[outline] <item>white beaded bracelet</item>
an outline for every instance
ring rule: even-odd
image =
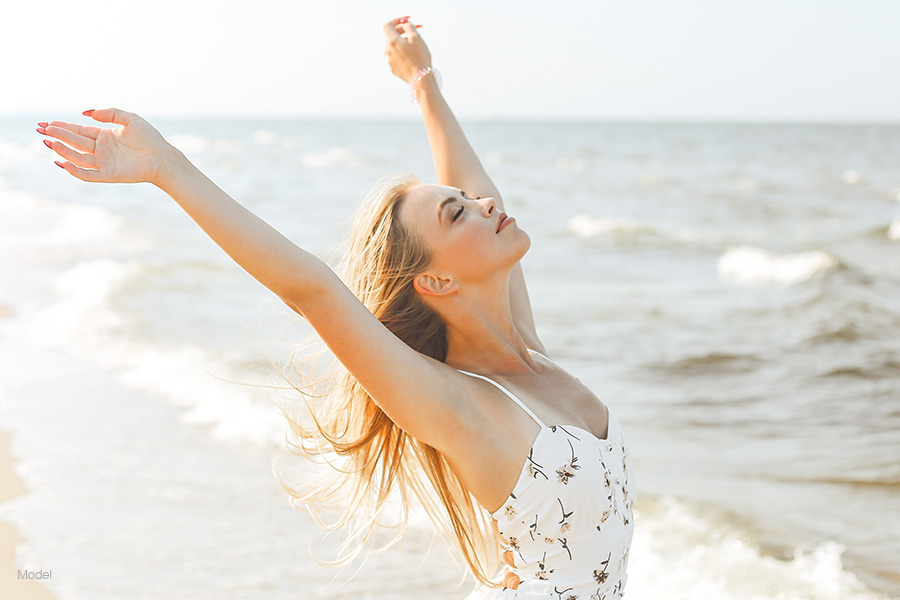
[[[427,74],[432,73],[440,90],[442,86],[442,79],[439,71],[430,66],[419,70],[412,80],[410,90],[412,103],[416,105],[418,104],[417,91],[418,93],[418,85],[420,82]]]

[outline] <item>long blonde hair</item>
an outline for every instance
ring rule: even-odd
[[[334,382],[326,393],[314,393],[324,378],[302,373],[304,385],[296,387],[306,400],[309,416],[306,420],[282,408],[293,435],[287,444],[295,454],[324,457],[336,468],[324,479],[311,484],[291,485],[276,471],[279,483],[289,493],[292,505],[306,507],[322,528],[332,530],[347,527],[348,535],[342,556],[328,564],[341,565],[349,563],[371,542],[382,523],[392,493],[400,500],[400,517],[395,536],[383,546],[388,548],[399,540],[407,523],[411,498],[418,500],[446,542],[454,541],[475,577],[485,585],[498,586],[489,579],[499,564],[499,545],[488,520],[476,500],[460,482],[441,453],[404,432],[381,410],[347,369],[335,361],[324,379]],[[386,179],[374,188],[356,214],[341,273],[345,284],[386,327],[413,349],[443,362],[447,352],[446,326],[441,318],[418,297],[412,279],[429,265],[431,258],[427,246],[400,222],[398,213],[408,191],[419,182],[413,175],[405,174]],[[326,524],[319,513],[340,506],[341,516],[335,523]]]

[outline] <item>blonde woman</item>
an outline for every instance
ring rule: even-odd
[[[114,130],[56,121],[38,124],[48,146],[65,160],[56,163],[75,177],[90,182],[151,182],[166,191],[229,256],[310,323],[346,371],[333,392],[314,406],[312,423],[290,420],[301,450],[336,454],[346,460],[330,486],[311,491],[290,490],[296,499],[314,505],[328,499],[343,499],[345,524],[359,548],[371,539],[389,497],[398,495],[405,510],[413,497],[425,506],[439,530],[457,546],[479,584],[470,599],[508,598],[613,599],[622,596],[633,528],[630,459],[622,430],[603,402],[549,358],[535,328],[520,260],[530,247],[530,238],[506,212],[500,195],[479,161],[440,92],[427,47],[407,17],[386,23],[387,55],[393,73],[408,83],[421,106],[439,183],[424,185],[411,176],[392,177],[373,191],[358,212],[341,278],[319,259],[293,244],[218,188],[139,116],[113,108],[85,112],[97,121],[122,125]]]

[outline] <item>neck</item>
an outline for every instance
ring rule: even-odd
[[[466,286],[435,307],[447,325],[448,352],[445,363],[455,368],[483,374],[518,374],[535,370],[535,364],[522,337],[514,325],[509,296],[509,279],[505,278],[493,286]]]

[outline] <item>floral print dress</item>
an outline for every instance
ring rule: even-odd
[[[504,559],[519,581],[516,589],[479,586],[466,600],[616,600],[622,597],[627,577],[626,571],[634,527],[632,509],[636,497],[630,476],[631,464],[624,433],[615,417],[610,414],[606,439],[600,439],[585,429],[568,425],[546,425],[514,395],[496,382],[484,376],[461,371],[466,374],[486,380],[504,392],[538,423],[541,429],[526,459],[517,483],[505,503],[491,515],[505,544]]]

